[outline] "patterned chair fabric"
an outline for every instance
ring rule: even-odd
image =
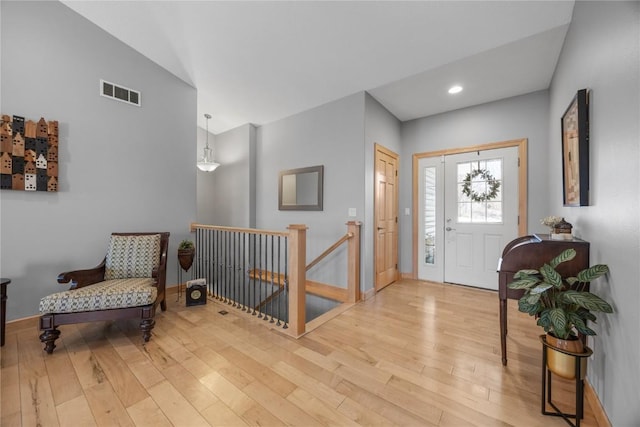
[[[39,309],[41,314],[39,320],[40,340],[44,345],[44,351],[50,355],[56,347],[55,342],[62,332],[57,328],[62,325],[99,321],[111,321],[125,319],[138,319],[143,341],[149,342],[155,323],[156,306],[166,312],[166,276],[167,254],[170,232],[133,232],[131,233],[112,233],[106,256],[100,264],[92,268],[64,272],[59,274],[57,279],[58,283],[71,283],[71,290],[53,294],[41,299]]]
[[[141,306],[154,303],[157,296],[157,289],[154,285],[154,280],[150,278],[133,278],[129,279],[120,279],[108,280],[77,289],[60,292],[50,295],[41,299],[39,309],[41,314],[54,313],[69,313]]]
[[[159,265],[161,236],[158,233],[153,235],[111,235],[110,241],[106,257],[104,280],[136,278],[148,278],[152,277],[152,270]]]

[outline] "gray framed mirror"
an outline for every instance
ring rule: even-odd
[[[309,211],[314,210],[323,211],[323,171],[324,167],[321,165],[311,167],[301,168],[282,171],[279,174],[279,179],[278,200],[279,210],[305,210]]]

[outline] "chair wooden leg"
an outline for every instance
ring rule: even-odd
[[[53,350],[56,348],[55,341],[60,335],[60,331],[55,327],[51,329],[46,329],[40,336],[40,341],[46,345],[44,349],[48,354],[52,354]]]
[[[140,324],[140,327],[143,333],[143,336],[144,342],[148,342],[150,339],[152,330],[155,325],[155,320],[152,318],[146,318],[148,319],[143,319]]]
[[[167,300],[163,299],[160,304],[161,308],[162,311],[166,311],[167,309],[166,301]]]

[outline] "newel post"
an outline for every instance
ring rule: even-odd
[[[289,321],[290,333],[296,336],[304,335],[306,320],[306,294],[305,290],[306,280],[306,230],[309,228],[303,224],[292,224],[288,227],[289,233],[288,238],[289,244]]]
[[[347,223],[348,233],[352,235],[348,242],[348,280],[347,287],[348,297],[347,302],[356,302],[360,300],[360,237],[361,221],[349,221]]]

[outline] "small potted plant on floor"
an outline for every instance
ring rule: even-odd
[[[188,271],[192,265],[195,253],[195,248],[194,243],[190,240],[184,239],[186,240],[181,241],[178,247],[178,258],[180,266],[183,270]]]
[[[588,321],[597,321],[593,312],[613,313],[613,308],[610,304],[588,290],[590,282],[609,272],[608,265],[598,264],[581,271],[574,277],[564,277],[555,269],[562,263],[573,259],[576,255],[575,249],[567,249],[538,270],[531,269],[521,270],[514,275],[514,281],[507,286],[511,289],[523,289],[525,292],[518,302],[519,310],[537,318],[537,324],[545,329],[547,343],[554,347],[576,353],[581,353],[585,350],[577,334],[596,335],[594,331],[586,325]],[[575,357],[559,352],[547,347],[547,358],[549,370],[563,377],[570,379],[575,378]]]

